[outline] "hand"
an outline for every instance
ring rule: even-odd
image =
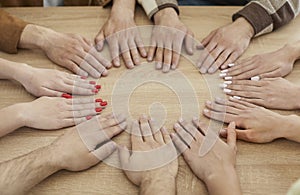
[[[19,73],[17,74],[16,79],[24,86],[27,91],[37,97],[44,96],[52,96],[61,97],[65,93],[83,95],[92,95],[96,94],[101,87],[100,85],[95,85],[95,83],[87,81],[83,79],[76,75],[71,74],[56,70],[48,69],[43,69],[31,67],[27,65],[23,65],[18,68]]]
[[[25,28],[21,36],[18,48],[39,48],[43,50],[50,60],[51,60],[55,63],[64,67],[81,76],[88,76],[88,74],[98,79],[101,75],[106,76],[109,72],[105,69],[111,66],[110,62],[108,61],[99,54],[93,46],[91,42],[85,38],[79,35],[73,34],[66,34],[57,32],[47,28],[35,25],[28,24]]]
[[[120,67],[119,51],[121,51],[122,56],[124,60],[126,67],[130,69],[137,65],[141,64],[140,55],[145,58],[147,55],[143,42],[134,20],[134,8],[127,8],[127,5],[121,6],[123,2],[119,1],[115,1],[112,10],[111,15],[99,32],[95,38],[95,42],[97,46],[98,51],[102,51],[104,44],[104,38],[107,41],[112,59],[113,65],[117,67]],[[130,2],[125,2],[126,4]]]
[[[42,97],[30,102],[21,104],[21,109],[20,107],[19,113],[23,122],[24,126],[30,127],[32,128],[48,130],[53,129],[58,129],[75,125],[86,121],[90,119],[102,111],[103,107],[97,102],[93,98],[89,98],[67,99],[59,97]]]
[[[207,73],[214,73],[220,66],[223,70],[228,67],[228,64],[232,63],[236,60],[242,55],[249,45],[250,41],[254,34],[254,29],[245,19],[241,17],[234,22],[228,25],[222,27],[210,33],[202,42],[202,44],[205,48],[205,52],[201,55],[197,64],[202,74]]]
[[[180,21],[176,12],[173,8],[165,8],[160,11],[154,15],[154,19],[155,25],[153,29],[150,46],[148,53],[148,61],[152,61],[155,54],[156,69],[162,69],[163,72],[169,72],[170,69],[176,69],[179,63],[181,52],[182,45],[184,44],[188,54],[193,54],[194,41],[193,37],[194,37],[193,33]]]
[[[191,125],[185,121],[181,120],[173,126],[177,134],[171,134],[173,141],[178,149],[182,154],[186,162],[196,176],[205,182],[208,188],[209,194],[241,194],[240,184],[235,170],[236,158],[236,153],[237,149],[236,144],[236,139],[235,124],[231,123],[228,128],[227,144],[219,138],[217,138],[216,142],[209,152],[203,156],[199,156],[199,152],[208,132],[206,125],[196,119],[193,119],[193,125]]]
[[[116,150],[116,144],[112,141],[110,139],[119,134],[126,128],[125,118],[116,118],[109,116],[104,117],[98,116],[94,119],[81,124],[73,128],[54,142],[49,147],[54,155],[53,157],[56,161],[60,169],[65,169],[71,171],[79,171],[87,169],[103,160]],[[79,130],[84,129],[84,132]],[[90,135],[88,136],[82,136],[85,135]]]
[[[228,69],[222,70],[220,76],[223,77],[232,77],[232,80],[238,80],[249,79],[256,76],[259,76],[259,78],[266,78],[283,77],[289,74],[292,70],[295,62],[298,56],[294,56],[288,46],[286,46],[274,52],[257,55],[247,59],[245,59],[235,63],[235,66]]]
[[[144,115],[139,121],[132,122],[131,137],[132,150],[131,155],[126,147],[120,149],[119,152],[121,164],[128,179],[136,185],[142,187],[141,194],[147,191],[152,193],[150,194],[165,194],[171,191],[175,191],[175,178],[177,174],[178,166],[176,151],[169,134],[167,130],[163,128],[160,129],[156,128],[152,120],[148,120]],[[169,188],[167,189],[163,184],[167,184]],[[161,192],[156,190],[161,189]]]
[[[203,113],[208,118],[227,123],[234,122],[238,125],[236,126],[244,130],[236,130],[237,135],[238,139],[240,139],[251,142],[262,143],[270,142],[278,138],[284,137],[285,133],[284,132],[283,124],[285,124],[286,118],[283,116],[271,111],[264,108],[253,105],[253,104],[232,98],[228,101],[220,98],[216,98],[215,102],[206,101],[206,108]],[[226,136],[226,131],[221,131],[221,136]]]
[[[230,84],[225,84],[224,92],[228,95],[234,96],[238,96],[238,98],[244,101],[248,102],[268,108],[274,109],[293,110],[299,109],[300,105],[298,100],[300,95],[300,87],[292,83],[285,79],[278,77],[280,78],[271,78],[263,79],[259,81],[255,81],[245,80],[243,81],[235,80]]]

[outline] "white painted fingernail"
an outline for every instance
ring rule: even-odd
[[[220,73],[219,75],[220,77],[224,77],[228,74],[224,73]]]
[[[221,89],[222,88],[226,88],[227,86],[227,84],[223,83],[219,85]]]
[[[231,96],[230,99],[232,100],[236,99],[234,100],[241,100],[241,97],[237,96]]]
[[[236,65],[233,63],[228,64],[229,67],[232,67]]]
[[[224,81],[224,84],[228,84],[226,85],[232,84],[232,81]]]
[[[224,69],[226,70],[222,70],[221,73],[227,73],[228,71],[228,69]]]
[[[254,81],[259,81],[260,79],[260,77],[259,76],[258,76],[251,77],[251,80]]]
[[[204,109],[204,112],[207,113],[210,111],[208,109]]]
[[[223,78],[226,80],[232,80],[232,77],[230,76]]]
[[[230,93],[232,91],[229,89],[225,88],[222,90],[226,93]]]

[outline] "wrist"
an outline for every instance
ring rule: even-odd
[[[239,17],[239,18],[235,20],[232,24],[232,25],[236,26],[237,29],[243,30],[244,35],[248,38],[251,39],[253,38],[255,32],[253,27],[252,26],[245,18],[241,17]]]
[[[295,43],[297,44],[287,44],[282,48],[280,50],[285,53],[287,53],[285,54],[289,57],[289,61],[290,59],[292,63],[295,63],[296,60],[300,59],[300,42]]]
[[[159,24],[165,19],[169,20],[172,19],[178,19],[178,15],[174,8],[173,8],[167,7],[169,8],[165,8],[159,11],[153,16],[154,22],[155,24]]]
[[[300,142],[300,135],[299,131],[300,127],[300,120],[299,116],[295,115],[286,115],[288,116],[283,116],[284,118],[284,126],[281,126],[282,136],[280,137],[286,138],[286,139],[298,142]]]
[[[176,181],[175,177],[169,174],[160,174],[156,175],[151,173],[149,174],[148,174],[144,177],[143,178],[140,185],[140,194],[148,194],[146,195],[153,194],[176,194]]]
[[[30,76],[31,76],[32,70],[34,68],[24,63],[19,63],[13,67],[15,67],[15,70],[13,74],[12,73],[12,78],[17,81],[21,83],[21,85],[24,81],[25,80]]]
[[[133,4],[131,3],[132,2],[128,3],[128,0],[114,0],[113,6],[111,10],[111,17],[109,18],[115,18],[119,19],[120,18],[122,19],[127,18],[134,19],[135,5],[135,0]]]
[[[59,164],[58,160],[57,160],[59,155],[58,154],[53,148],[52,145],[49,145],[42,148],[41,147],[42,153],[46,154],[42,157],[44,158],[44,162],[51,171],[52,172],[54,173],[60,170],[62,170],[61,166]]]

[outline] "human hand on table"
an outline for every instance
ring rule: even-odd
[[[155,25],[153,28],[150,45],[148,53],[148,61],[156,60],[156,69],[162,69],[163,72],[169,72],[170,69],[176,69],[178,65],[181,53],[182,45],[184,44],[188,54],[193,54],[194,38],[193,40],[194,34],[180,21],[178,16],[176,12],[173,8],[166,8],[161,10],[154,15],[154,21]]]
[[[243,130],[236,130],[237,135],[238,139],[239,139],[251,142],[262,143],[270,142],[278,138],[284,137],[285,133],[284,127],[289,127],[287,122],[286,117],[275,112],[269,110],[241,100],[236,99],[231,97],[230,100],[226,100],[218,98],[213,102],[207,101],[206,104],[206,109],[202,112],[208,118],[227,123],[235,122],[237,127],[241,128]],[[224,130],[220,132],[222,136],[226,136],[226,132]]]
[[[202,40],[202,44],[205,48],[204,52],[201,55],[197,63],[197,66],[202,74],[207,73],[213,73],[221,67],[222,70],[228,67],[228,64],[232,63],[240,57],[245,51],[249,45],[251,39],[254,35],[254,29],[244,18],[240,17],[237,20],[230,24],[219,28],[211,32],[207,37]]]
[[[269,78],[263,79],[259,81],[245,80],[233,80],[231,84],[225,84],[224,92],[228,95],[234,96],[238,96],[241,100],[258,105],[262,106],[266,108],[288,110],[295,110],[300,108],[299,101],[298,101],[300,94],[300,87],[294,84],[283,78],[279,77],[277,78]]]
[[[126,147],[120,148],[119,153],[121,165],[128,179],[136,185],[141,187],[140,194],[174,194],[176,190],[175,187],[175,179],[178,170],[178,166],[176,150],[172,142],[168,131],[163,127],[160,129],[156,129],[153,121],[144,116],[137,121],[133,121],[131,131],[131,138],[132,152],[130,153]]]
[[[95,82],[90,82],[84,79],[79,76],[71,74],[56,70],[48,69],[35,68],[21,63],[15,73],[15,79],[21,83],[25,88],[28,92],[38,97],[43,96],[53,96],[60,97],[65,93],[81,95],[93,95],[98,92],[101,87],[100,85],[95,85]]]
[[[182,154],[186,162],[196,176],[203,181],[204,181],[210,194],[241,194],[241,190],[238,177],[235,169],[237,148],[236,145],[236,139],[235,124],[231,122],[228,128],[227,144],[218,138],[210,151],[203,156],[199,155],[200,148],[205,140],[208,133],[208,129],[207,125],[197,119],[193,119],[193,125],[183,120],[179,120],[179,122],[174,125],[175,134],[170,134],[175,145]]]
[[[135,2],[118,1],[114,1],[114,2],[110,16],[97,35],[95,39],[96,47],[100,52],[103,48],[105,39],[107,41],[112,59],[113,65],[119,68],[120,62],[119,55],[121,54],[125,63],[126,67],[130,69],[137,65],[141,64],[140,57],[141,56],[146,58],[147,54],[144,45],[137,27],[134,20],[134,12]]]
[[[90,119],[101,112],[103,108],[97,101],[92,98],[81,98],[67,99],[60,97],[41,97],[31,102],[25,103],[20,104],[20,109],[19,107],[18,113],[21,117],[21,121],[23,122],[23,126],[31,127],[32,128],[48,130],[53,129],[58,129],[75,125],[86,121]]]
[[[286,46],[274,52],[272,52],[258,55],[236,62],[234,66],[230,68],[223,70],[220,75],[222,77],[232,77],[233,80],[238,80],[249,79],[258,75],[260,79],[265,78],[283,77],[287,75],[292,71],[294,64],[297,59],[299,54],[298,55],[288,46]]]
[[[102,74],[105,77],[108,73],[107,68],[111,67],[110,62],[100,55],[93,46],[91,42],[85,38],[79,35],[75,34],[70,34],[60,33],[44,27],[28,24],[25,28],[22,34],[18,47],[23,48],[39,48],[44,51],[50,60],[59,65],[68,69],[77,74],[81,76],[86,76],[90,75],[95,78],[100,78]]]

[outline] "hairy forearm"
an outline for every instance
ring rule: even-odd
[[[9,106],[0,110],[0,137],[1,137],[23,126],[24,126],[25,122],[23,119],[23,110],[24,104],[14,104],[16,105]]]
[[[160,175],[160,176],[153,178],[145,178],[142,182],[140,188],[140,194],[143,195],[172,195],[176,194],[176,184],[175,179],[174,177],[164,178],[164,177]]]
[[[218,172],[207,177],[205,181],[207,187],[210,195],[220,195],[218,194],[227,195],[242,195],[239,179],[237,175],[236,171],[234,167],[227,167],[223,170]]]
[[[7,161],[0,164],[0,184],[1,194],[23,194],[44,179],[52,174],[56,172],[60,169],[57,165],[53,156],[52,152],[48,147],[44,147],[25,155],[12,160]]]
[[[133,18],[134,17],[134,13],[135,9],[136,0],[114,0],[113,7],[112,6],[111,16],[116,17],[121,16],[119,17],[129,16]]]

